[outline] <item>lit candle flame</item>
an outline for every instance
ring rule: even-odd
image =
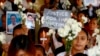
[[[3,2],[0,2],[0,6],[3,6]]]

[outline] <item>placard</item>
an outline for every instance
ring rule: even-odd
[[[33,13],[28,12],[27,14],[27,18],[25,22],[26,27],[29,29],[34,29],[35,27],[35,22],[37,15]]]
[[[14,11],[7,11],[6,17],[7,15],[6,20],[6,30],[7,34],[12,34],[13,33],[13,29],[16,25],[21,24],[21,17],[19,13],[20,12]]]
[[[85,6],[89,6],[90,4],[94,6],[98,6],[98,0],[83,0],[83,2]]]
[[[65,24],[66,19],[70,18],[71,16],[71,11],[61,10],[54,10],[54,11],[49,9],[45,9],[43,14],[44,18],[43,20],[44,22],[42,25],[42,27],[47,27],[57,29],[63,27]]]

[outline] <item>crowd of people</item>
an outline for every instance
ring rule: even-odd
[[[45,8],[48,9],[50,9],[54,11],[59,10],[70,10],[72,12],[71,19],[75,19],[76,20],[82,24],[82,28],[80,32],[78,33],[76,38],[73,40],[70,51],[69,52],[68,54],[65,49],[66,43],[65,39],[58,35],[60,34],[56,33],[59,32],[55,29],[54,31],[55,33],[54,33],[50,35],[50,33],[48,36],[48,33],[51,28],[47,27],[40,27],[40,28],[37,35],[39,36],[36,38],[36,34],[35,29],[31,29],[27,28],[25,24],[17,24],[17,25],[13,27],[13,31],[12,35],[13,37],[9,43],[6,41],[8,36],[3,37],[1,33],[2,31],[3,35],[8,35],[4,32],[7,31],[6,22],[6,12],[9,11],[18,11],[18,7],[14,2],[13,0],[6,0],[4,3],[5,6],[2,8],[1,6],[0,9],[3,13],[2,14],[0,12],[0,16],[1,15],[2,27],[0,27],[0,38],[4,38],[2,39],[6,42],[2,42],[1,40],[0,45],[0,56],[68,56],[66,55],[71,56],[88,56],[88,54],[87,50],[94,47],[94,46],[98,45],[96,38],[96,36],[97,34],[94,35],[95,31],[100,28],[99,24],[99,22],[100,24],[99,19],[97,15],[96,10],[100,9],[100,5],[96,6],[94,6],[91,4],[87,6],[84,6],[83,1],[81,0],[75,0],[74,3],[69,6],[68,4],[68,8],[67,8],[63,7],[64,4],[59,1],[61,0],[44,0],[44,5],[42,5],[39,12],[42,18],[43,15],[43,12]],[[26,10],[22,12],[26,13],[28,12],[35,13],[35,10],[34,9],[30,9],[30,7],[28,5],[29,1],[30,2],[34,3],[36,1],[31,0],[27,0],[22,3],[22,4],[25,8],[26,6]],[[87,21],[85,24],[83,18],[84,16],[87,20]],[[33,24],[36,26],[38,25]],[[39,19],[40,21],[41,19],[41,18]],[[67,7],[67,5],[65,6]],[[10,25],[9,27],[11,27]],[[37,39],[37,41],[35,40]]]

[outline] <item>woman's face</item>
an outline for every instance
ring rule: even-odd
[[[50,0],[45,0],[45,3],[48,4],[50,3]]]
[[[78,36],[74,39],[72,44],[72,48],[79,51],[82,50],[84,50],[88,42],[87,36],[85,32],[84,31],[80,31],[82,32],[79,32]]]
[[[46,32],[44,31],[40,33],[40,40],[43,47],[46,47],[44,46],[49,45],[50,40],[50,36],[46,35]]]
[[[42,51],[40,50],[36,50],[36,55],[34,56],[44,56]]]
[[[80,23],[82,20],[82,16],[84,16],[84,14],[83,13],[79,13],[77,19]]]
[[[16,55],[17,56],[31,56],[29,55],[23,50],[19,50]]]
[[[98,27],[97,22],[97,20],[91,20],[89,23],[89,29],[93,31]]]
[[[82,0],[76,0],[76,4],[79,5],[83,4],[82,3]]]

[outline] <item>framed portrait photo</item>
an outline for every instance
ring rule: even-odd
[[[16,25],[21,24],[21,17],[18,11],[7,11],[6,16],[6,33],[8,34],[12,34],[13,33],[13,29]]]
[[[27,12],[29,13],[27,13],[27,17],[25,23],[25,24],[28,29],[34,29],[35,27],[35,23],[37,15],[34,13]]]

